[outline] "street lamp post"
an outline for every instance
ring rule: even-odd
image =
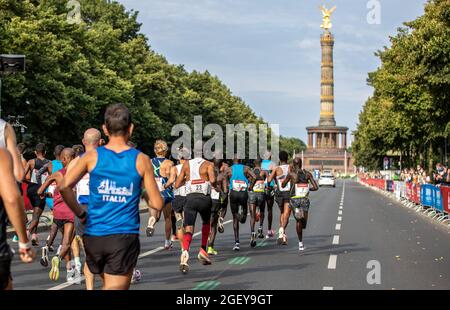
[[[1,55],[0,56],[0,73],[9,73],[24,72],[25,70],[25,56],[23,55],[9,55],[3,54]],[[0,118],[1,116],[2,110],[1,106],[2,84],[2,80],[0,76]]]

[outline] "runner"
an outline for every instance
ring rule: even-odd
[[[35,154],[36,158],[29,160],[25,169],[26,180],[29,182],[27,192],[27,196],[29,197],[31,204],[33,208],[33,213],[32,220],[29,226],[28,230],[32,235],[32,246],[38,246],[37,234],[36,234],[39,221],[45,207],[45,199],[42,199],[37,193],[39,188],[51,172],[51,168],[48,164],[49,160],[45,158],[46,151],[45,150],[45,145],[42,143],[38,143],[35,149]]]
[[[35,255],[26,232],[25,222],[23,220],[25,216],[24,209],[23,200],[18,190],[14,174],[13,161],[11,154],[5,148],[0,148],[0,172],[2,177],[0,179],[0,290],[12,290],[13,286],[10,268],[13,254],[7,243],[7,219],[9,219],[19,238],[19,252],[21,260],[26,263],[31,263]]]
[[[53,220],[59,230],[61,231],[62,235],[61,249],[57,255],[52,258],[52,267],[49,273],[50,280],[57,281],[59,278],[59,267],[61,259],[65,259],[67,273],[66,278],[68,282],[72,282],[75,277],[75,269],[72,268],[70,251],[72,242],[74,237],[74,214],[63,200],[61,194],[58,189],[55,189],[53,197],[54,197]],[[45,190],[55,182],[60,185],[70,163],[74,158],[75,154],[72,148],[65,148],[60,155],[63,168],[54,174],[53,174],[42,184],[37,193],[41,198],[45,197]],[[50,239],[48,239],[46,248],[52,244],[56,235],[52,235]]]
[[[275,233],[272,228],[273,218],[273,210],[275,191],[275,181],[267,182],[267,179],[265,183],[266,189],[265,199],[266,203],[268,212],[268,229],[267,233],[266,238],[273,238]],[[269,176],[271,174],[273,169],[275,168],[275,164],[271,161],[271,153],[267,152],[265,155],[261,165],[262,170],[266,172]],[[261,227],[263,224],[264,219],[261,219]]]
[[[288,161],[289,156],[287,152],[281,151],[279,155],[280,161],[280,165],[273,171],[269,177],[268,181],[269,183],[276,178],[277,184],[276,201],[280,209],[280,226],[279,230],[277,243],[280,244],[287,245],[287,237],[285,233],[285,229],[282,223],[282,214],[284,214],[289,207],[290,199],[290,191],[291,187],[289,183],[284,186],[282,184],[284,180],[290,172],[290,167]]]
[[[62,145],[57,145],[54,150],[54,152],[55,160],[52,161],[48,164],[50,168],[49,169],[51,174],[55,173],[63,168],[63,166],[62,162],[60,158],[61,154],[65,147]],[[56,183],[54,182],[48,187],[48,191],[50,194],[46,199],[46,203],[49,208],[53,210],[53,200],[52,196],[54,191],[56,187]]]
[[[185,162],[179,175],[176,180],[175,188],[180,188],[185,181],[187,195],[184,213],[184,225],[185,233],[183,237],[183,248],[180,261],[180,271],[184,274],[188,273],[189,267],[188,263],[189,257],[189,251],[192,240],[197,214],[199,213],[202,219],[202,234],[201,247],[197,258],[205,265],[209,265],[212,263],[207,252],[207,246],[210,229],[211,210],[212,204],[210,193],[211,193],[211,187],[216,187],[216,179],[214,173],[214,167],[212,163],[202,158],[203,142],[196,142],[194,150],[194,159]]]
[[[76,273],[75,278],[77,282],[81,275],[80,246],[80,244],[83,245],[82,239],[84,232],[84,224],[75,216],[75,236],[72,246],[75,258],[75,269]],[[87,172],[76,185],[76,192],[77,200],[83,210],[87,211],[89,200],[89,183],[90,177]],[[91,128],[85,131],[82,141],[86,152],[92,151],[98,148],[100,144],[101,136],[100,131],[94,128]],[[90,271],[86,263],[84,263],[83,272],[85,277],[86,287],[87,290],[94,290],[95,277]],[[72,169],[83,155],[81,152],[68,166],[68,172]]]
[[[108,145],[87,152],[65,176],[61,190],[64,199],[76,216],[86,223],[83,239],[86,253],[86,259],[89,269],[92,273],[101,275],[103,282],[103,289],[112,289],[125,290],[129,289],[133,271],[140,253],[139,230],[140,225],[139,208],[141,193],[141,184],[143,184],[150,198],[151,206],[159,211],[163,209],[163,201],[154,177],[151,162],[148,156],[127,145],[134,128],[129,110],[122,104],[116,104],[108,107],[105,113],[105,123],[102,128],[109,139]],[[72,189],[86,173],[90,173],[88,212],[84,211],[79,205]]]
[[[162,211],[165,221],[165,245],[164,247],[167,251],[173,247],[173,243],[171,240],[172,220],[171,222],[172,204],[173,198],[174,198],[172,186],[176,179],[176,175],[172,169],[173,163],[171,160],[165,159],[168,151],[168,147],[166,142],[162,140],[156,140],[154,147],[154,151],[157,157],[153,158],[152,161],[153,168],[156,181],[161,194],[164,200],[164,207]],[[161,212],[155,210],[151,210],[147,230],[147,236],[151,237],[154,232],[154,225],[160,220]]]
[[[217,186],[211,189],[212,208],[211,221],[211,230],[209,240],[208,255],[218,255],[218,252],[214,248],[214,244],[218,228],[219,222],[221,227],[221,231],[223,234],[223,223],[225,215],[227,210],[228,202],[228,184],[222,168],[224,165],[224,160],[215,158],[213,162],[214,164],[214,171],[216,179]]]
[[[23,155],[27,146],[23,143],[19,143],[16,148],[19,155],[20,160],[23,171],[24,173],[27,163],[27,162]],[[19,191],[22,197],[23,197],[24,203],[24,205],[27,198],[28,200],[28,197],[26,197],[26,184],[23,183],[23,178],[17,181],[19,187]],[[12,239],[12,242],[17,243],[19,240],[17,234],[15,234]],[[24,219],[25,223],[27,221],[26,214]]]
[[[251,216],[251,223],[250,221],[251,229],[251,247],[256,247],[256,238],[264,239],[263,228],[263,223],[265,215],[265,209],[266,183],[265,181],[269,176],[267,172],[261,168],[261,159],[257,158],[254,162],[254,167],[252,171],[256,178],[251,181],[249,195],[249,200]],[[258,229],[258,235],[256,234],[255,229],[255,223],[259,221],[260,225]]]
[[[4,148],[9,151],[12,157],[13,165],[14,175],[17,181],[21,182],[25,176],[24,169],[22,164],[21,157],[17,149],[17,141],[15,133],[13,127],[7,122],[0,118],[0,148]]]
[[[283,221],[282,226],[286,229],[289,218],[292,210],[296,221],[296,228],[299,241],[299,251],[304,251],[305,249],[303,242],[303,229],[306,229],[308,218],[308,212],[310,207],[309,192],[312,191],[317,191],[319,188],[311,173],[303,169],[302,168],[302,159],[297,157],[293,162],[293,170],[283,182],[282,187],[286,186],[290,183],[292,184],[290,194],[291,197],[290,202],[290,207],[285,209],[285,214],[283,214]]]
[[[247,166],[242,165],[240,160],[236,155],[232,166],[226,171],[226,176],[229,180],[230,200],[230,206],[233,217],[233,227],[235,239],[235,244],[233,248],[234,251],[240,251],[239,230],[239,223],[244,224],[246,221],[248,209],[248,194],[249,178],[253,179],[257,178]]]
[[[183,227],[184,218],[183,214],[186,201],[186,189],[185,182],[180,184],[180,187],[174,189],[174,199],[172,203],[174,214],[175,212],[176,223],[175,221],[176,233],[177,239],[178,239],[182,248],[183,244],[183,234],[184,236]],[[189,158],[189,151],[183,148],[178,151],[178,154],[174,154],[178,160],[178,165],[172,167],[173,173],[178,177],[181,173],[182,168],[184,164]]]

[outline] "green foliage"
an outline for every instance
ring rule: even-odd
[[[306,144],[301,140],[297,138],[290,138],[281,136],[280,139],[280,150],[287,151],[290,156],[294,154],[295,151],[297,155],[298,154],[302,152],[306,150]]]
[[[216,77],[207,72],[188,72],[181,66],[169,64],[165,58],[152,50],[146,37],[140,33],[140,25],[137,21],[137,12],[127,12],[122,4],[115,2],[110,3],[104,0],[80,0],[82,24],[68,24],[67,19],[68,11],[67,0],[0,0],[0,49],[2,53],[25,54],[27,58],[25,74],[4,76],[2,103],[3,115],[26,115],[25,124],[32,144],[41,141],[54,145],[62,143],[68,145],[78,143],[84,130],[90,127],[100,127],[104,110],[111,103],[124,102],[132,111],[136,128],[133,139],[143,151],[151,151],[154,139],[163,138],[171,141],[170,132],[174,124],[185,123],[192,127],[195,115],[202,115],[204,124],[215,123],[220,125],[242,123],[264,123],[241,98],[237,97]]]
[[[355,135],[354,152],[356,159],[356,164],[375,169],[381,165],[381,158],[389,151],[399,151],[406,155],[408,161],[412,164],[420,159],[424,160],[426,154],[431,161],[427,165],[432,167],[433,151],[443,147],[444,138],[449,136],[450,120],[449,102],[450,98],[450,33],[450,0],[429,0],[425,8],[425,14],[414,21],[405,23],[405,27],[399,29],[397,35],[391,38],[392,46],[376,53],[382,63],[381,67],[375,72],[369,74],[368,84],[374,87],[374,94],[365,104],[359,118],[359,125]]]

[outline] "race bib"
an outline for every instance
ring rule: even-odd
[[[165,190],[163,183],[163,179],[161,178],[155,178],[159,191],[161,192]]]
[[[220,193],[217,191],[213,189],[211,191],[211,199],[218,200],[220,200]]]
[[[233,190],[238,192],[246,190],[248,186],[246,182],[245,181],[237,180],[233,180],[232,187]]]
[[[256,182],[253,187],[253,192],[257,192],[260,193],[265,191],[265,182],[261,180],[260,181],[256,181]]]
[[[306,198],[309,193],[309,186],[306,184],[296,184],[295,189],[295,197],[298,198]]]
[[[289,191],[291,186],[290,182],[287,183],[285,187],[282,187],[283,181],[284,183],[285,178],[279,178],[278,181],[278,187],[279,191]]]
[[[197,180],[194,180],[190,182],[190,189],[189,193],[200,193],[206,195],[208,195],[209,194],[210,186],[209,182],[207,182],[201,179]]]
[[[54,182],[48,187],[47,192],[50,193],[53,197],[56,187],[56,183]]]
[[[89,187],[89,181],[90,181],[89,177],[83,177],[79,182],[77,185],[77,192],[78,196],[89,196],[90,192]]]

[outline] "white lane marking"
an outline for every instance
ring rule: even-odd
[[[138,259],[151,255],[160,251],[164,250],[164,246],[163,248],[162,246],[157,248],[140,254],[138,258]],[[75,284],[76,283],[70,282],[66,282],[50,288],[47,290],[60,290],[66,288]],[[233,220],[229,220],[223,223],[225,225],[233,222],[231,221]],[[195,237],[201,234],[201,230],[193,235]],[[85,279],[84,275],[83,277],[82,275],[80,279],[82,283]]]
[[[341,222],[342,221],[342,217],[340,215],[337,219],[338,222]]]
[[[343,213],[342,209],[341,211],[340,209],[338,212],[338,215],[342,215]]]
[[[335,245],[339,245],[339,241],[340,237],[339,235],[335,235],[333,238],[333,240],[332,244]]]
[[[337,257],[337,255],[330,255],[328,265],[328,269],[334,269],[332,270],[336,269]]]
[[[336,224],[335,230],[336,229],[337,230],[341,230],[341,224]]]
[[[340,205],[339,210],[343,210],[343,206],[341,206]]]
[[[324,286],[323,289],[324,290],[333,290],[333,287]]]

